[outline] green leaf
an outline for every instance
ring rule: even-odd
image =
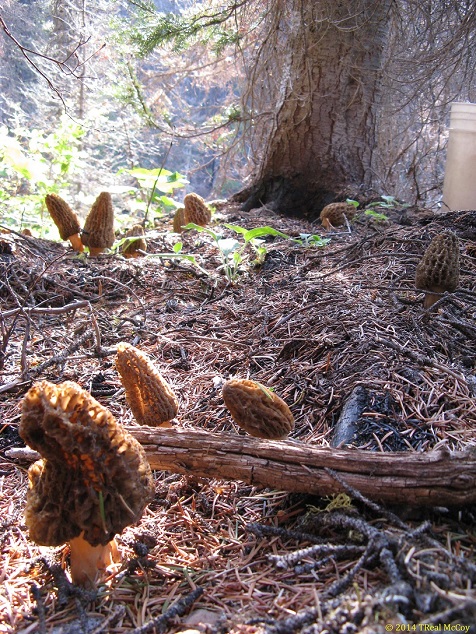
[[[229,229],[234,231],[239,234],[244,235],[249,231],[245,228],[238,225],[229,224],[224,222],[224,226]]]
[[[377,212],[372,209],[366,209],[364,213],[368,216],[372,217],[376,222],[380,222],[388,220],[388,217],[384,214]]]
[[[213,237],[215,241],[217,241],[221,238],[221,234],[219,234],[208,228],[204,227],[201,226],[194,223],[187,223],[189,224],[183,226],[184,229],[193,229],[198,231],[199,232],[204,232]]]
[[[180,253],[183,247],[183,243],[181,242],[177,242],[173,247],[173,251],[176,253]]]
[[[241,246],[239,242],[232,238],[227,238],[223,239],[217,239],[217,245],[220,251],[226,256],[240,248]]]
[[[265,226],[261,227],[258,227],[248,231],[244,234],[244,238],[246,242],[258,237],[265,236],[278,236],[286,239],[290,239],[290,236],[273,228],[269,226]]]

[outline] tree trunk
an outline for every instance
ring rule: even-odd
[[[262,104],[264,92],[268,90],[272,119],[256,145],[266,144],[255,183],[248,195],[243,208],[248,209],[266,204],[277,211],[314,217],[324,205],[362,187],[367,189],[371,183],[373,153],[376,143],[376,111],[378,107],[382,61],[390,22],[389,13],[390,0],[333,1],[315,2],[311,0],[282,0],[276,3],[273,28],[265,51],[259,51],[268,61],[256,70],[268,75],[264,83],[255,82],[253,99]],[[274,82],[269,78],[277,74],[279,79]]]

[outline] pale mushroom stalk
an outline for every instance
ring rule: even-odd
[[[83,252],[84,250],[84,246],[81,240],[79,232],[75,234],[71,235],[68,238],[71,244],[73,249],[78,252]]]
[[[121,559],[116,540],[113,539],[105,545],[92,546],[88,541],[84,539],[84,530],[78,537],[70,539],[69,543],[70,551],[71,577],[73,583],[85,587],[94,587],[99,573],[115,563],[118,563]]]

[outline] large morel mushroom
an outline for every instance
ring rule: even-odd
[[[426,291],[424,302],[424,308],[429,308],[440,298],[440,294],[446,292],[453,292],[459,286],[459,248],[457,236],[452,231],[448,231],[435,236],[430,243],[416,269],[415,284],[417,289]]]
[[[79,252],[83,252],[83,245],[79,235],[81,230],[79,221],[77,216],[68,204],[58,194],[53,193],[45,195],[45,203],[49,213],[59,231],[62,240],[69,240],[74,250]]]
[[[114,536],[127,526],[139,521],[145,507],[154,497],[155,489],[150,467],[143,448],[114,418],[111,413],[75,383],[68,381],[57,385],[42,380],[30,389],[23,400],[19,432],[22,439],[43,457],[29,468],[30,487],[27,493],[25,520],[31,539],[39,545],[58,546],[68,542],[71,553],[71,575],[73,583],[93,588],[99,572],[119,558]]]
[[[206,226],[211,220],[211,213],[202,197],[194,193],[189,193],[184,198],[184,220],[185,224],[192,223],[202,226]]]
[[[253,436],[266,439],[283,439],[294,429],[294,418],[288,406],[282,399],[269,389],[257,382],[244,379],[233,379],[228,381],[223,385],[222,392],[225,405],[229,410],[235,423]]]
[[[114,232],[114,215],[111,196],[108,192],[101,192],[93,204],[85,222],[84,228],[81,237],[82,243],[89,248],[90,255],[94,257],[103,252],[114,244],[115,237]]]
[[[170,421],[176,416],[178,409],[178,401],[171,387],[159,372],[148,355],[127,343],[123,342],[117,345],[116,367],[120,375],[122,383],[125,389],[126,399],[137,422],[141,425],[171,427]]]

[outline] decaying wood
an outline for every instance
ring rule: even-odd
[[[476,452],[469,449],[463,452],[451,452],[445,448],[427,452],[379,453],[348,449],[321,448],[290,441],[268,441],[230,434],[214,434],[199,430],[183,429],[157,429],[142,427],[129,430],[144,447],[152,469],[197,476],[239,480],[276,489],[320,495],[334,494],[342,491],[342,487],[325,469],[333,469],[352,487],[371,499],[389,503],[417,506],[458,506],[476,502]]]
[[[128,429],[144,447],[152,469],[202,477],[244,481],[250,484],[283,490],[324,496],[339,493],[344,489],[327,470],[333,470],[351,487],[370,499],[387,503],[414,506],[461,506],[476,502],[476,451],[451,452],[445,448],[422,453],[412,452],[378,453],[359,450],[318,447],[290,441],[269,441],[230,434],[214,434],[199,430],[140,427]],[[17,447],[6,452],[7,457],[18,462],[31,462],[40,458],[36,451]]]

